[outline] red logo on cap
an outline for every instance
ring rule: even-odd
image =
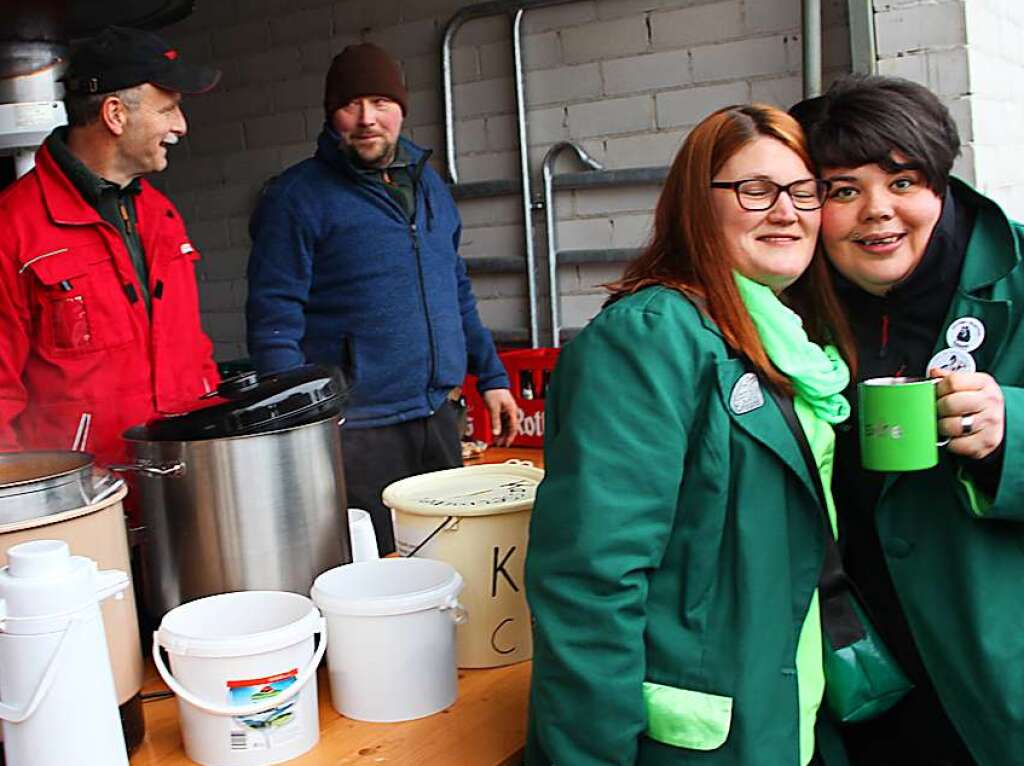
[[[174,61],[178,56],[178,51],[171,49],[164,52],[164,57],[168,59]]]

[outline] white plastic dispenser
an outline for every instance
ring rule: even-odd
[[[0,717],[3,721],[3,743],[7,766],[128,766],[128,758],[118,712],[117,699],[99,603],[110,596],[121,598],[129,583],[127,573],[117,570],[99,571],[94,560],[72,555],[65,541],[39,540],[15,545],[7,551],[8,565],[0,570]]]

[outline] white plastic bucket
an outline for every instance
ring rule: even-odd
[[[185,752],[189,758],[203,766],[266,766],[295,758],[313,747],[320,737],[315,672],[327,645],[325,621],[309,599],[297,594],[274,591],[249,591],[210,596],[177,607],[166,614],[154,635],[153,657],[157,670],[178,698],[180,723]],[[166,649],[170,659],[170,671],[164,663],[159,649]],[[320,633],[320,641],[314,653],[314,633]]]
[[[486,464],[429,473],[404,479],[385,488],[382,501],[396,512],[396,545],[400,555],[443,560],[453,565],[465,578],[465,589],[461,598],[472,619],[457,630],[458,667],[471,668],[497,667],[532,658],[532,640],[530,616],[524,592],[523,574],[530,516],[537,487],[545,472],[519,460],[500,464]]]
[[[342,715],[357,720],[380,722],[404,721],[431,715],[451,705],[457,697],[457,672],[455,658],[455,625],[466,619],[457,597],[464,584],[460,575],[448,564],[438,561],[390,558],[347,564],[321,574],[312,585],[312,598],[325,615],[332,637],[328,652],[328,666],[333,707]]]

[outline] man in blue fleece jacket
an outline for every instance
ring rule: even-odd
[[[403,477],[461,465],[460,437],[450,393],[461,384],[468,369],[479,377],[478,386],[490,410],[498,444],[508,444],[517,431],[517,408],[489,332],[480,321],[464,261],[457,255],[462,224],[453,200],[439,176],[426,164],[430,153],[399,136],[408,98],[396,61],[372,43],[346,47],[333,61],[325,85],[326,122],[313,157],[289,168],[266,190],[250,223],[253,247],[248,267],[249,293],[247,308],[248,349],[260,372],[273,372],[312,362],[340,365],[352,387],[342,441],[349,505],[370,511],[382,555],[395,550],[390,514],[379,500],[384,486]]]

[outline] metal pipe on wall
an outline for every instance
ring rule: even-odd
[[[492,0],[468,6],[456,12],[449,21],[444,30],[442,50],[442,74],[445,128],[447,176],[452,184],[459,184],[453,101],[453,81],[452,46],[455,35],[461,26],[470,20],[490,16],[514,13],[520,9],[524,10],[571,3],[581,0]]]
[[[557,272],[557,252],[556,215],[553,180],[553,167],[558,155],[566,149],[572,149],[580,161],[590,170],[603,170],[604,166],[592,157],[577,143],[570,141],[563,141],[552,146],[544,157],[542,168],[544,193],[544,204],[546,219],[546,237],[547,243],[552,347],[556,348],[560,347],[560,314]]]
[[[462,25],[471,19],[500,14],[505,12],[505,2],[487,2],[462,8],[452,16],[444,30],[442,49],[442,70],[447,174],[449,181],[456,185],[459,181],[456,158],[455,132],[454,125],[452,45],[456,33]]]
[[[539,329],[534,229],[532,217],[533,205],[529,161],[525,87],[523,71],[522,28],[524,9],[520,8],[515,13],[513,24],[513,48],[515,67],[515,89],[520,160],[520,169],[522,181],[522,201],[529,309],[529,331],[531,348],[539,347]]]
[[[874,13],[872,0],[848,0],[849,34],[851,53],[851,71],[856,74],[874,74],[876,70],[876,51],[874,23]]]
[[[821,0],[802,0],[802,52],[803,74],[803,97],[808,98],[822,94],[822,45],[821,22]]]
[[[529,312],[529,333],[531,348],[539,347],[539,329],[535,246],[534,239],[532,186],[529,166],[528,139],[522,34],[522,21],[526,9],[565,4],[579,0],[496,0],[463,8],[452,17],[445,29],[442,52],[442,66],[447,163],[449,180],[455,184],[459,182],[456,151],[451,48],[455,33],[468,19],[513,12],[513,44],[517,122],[519,144],[525,255]]]

